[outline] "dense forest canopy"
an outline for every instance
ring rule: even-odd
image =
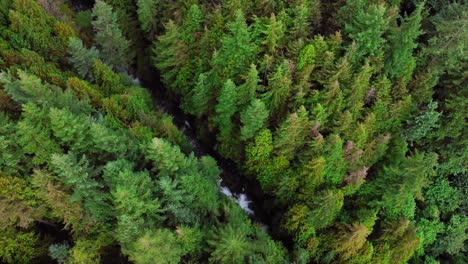
[[[466,121],[468,112],[467,45],[468,4],[464,1],[416,0],[259,0],[177,1],[155,0],[0,0],[0,263],[134,263],[138,264],[200,263],[467,263],[468,195],[468,142]],[[267,213],[268,227],[246,212],[220,189],[220,176],[229,166],[242,174],[241,180],[258,186],[264,200],[256,203]],[[191,140],[158,102],[164,101],[176,106],[195,130],[198,141],[214,151],[214,156],[195,154]]]

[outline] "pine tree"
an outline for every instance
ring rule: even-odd
[[[367,237],[370,233],[369,229],[361,223],[354,223],[352,224],[345,224],[341,226],[331,242],[334,252],[340,254],[341,259],[346,260],[357,253],[365,244],[367,240]]]
[[[117,16],[113,11],[111,6],[102,1],[98,0],[93,9],[93,16],[95,19],[92,23],[96,33],[95,40],[98,46],[101,50],[101,59],[115,69],[119,71],[127,71],[131,63],[129,47],[130,43],[123,35],[118,23]]]
[[[256,68],[255,64],[252,64],[246,77],[245,76],[245,81],[243,84],[239,85],[238,100],[238,104],[240,108],[246,107],[247,106],[255,99],[257,91],[260,90],[261,86],[259,85],[260,81],[258,74],[257,68]]]
[[[215,118],[215,120],[222,134],[227,133],[234,127],[232,123],[231,118],[237,111],[235,101],[237,97],[237,88],[235,84],[229,79],[224,83],[224,85],[220,92],[218,99],[218,103],[215,108],[217,115]]]
[[[146,264],[153,263],[156,258],[160,264],[165,264],[180,263],[182,255],[185,253],[182,249],[177,240],[177,235],[170,230],[163,228],[165,229],[150,230],[137,240],[132,243],[131,249],[129,252],[129,258],[136,263],[141,264]]]
[[[195,158],[192,155],[187,159],[178,146],[174,146],[164,139],[158,138],[154,138],[153,141],[147,144],[146,151],[147,159],[153,162],[153,170],[157,172],[159,176],[170,176],[174,178],[178,175],[194,171],[197,165],[195,162]]]
[[[253,173],[260,173],[264,169],[264,165],[269,163],[270,156],[273,151],[273,142],[272,135],[271,131],[267,129],[262,129],[255,137],[255,143],[251,143],[247,146],[246,151],[246,162],[247,170]]]
[[[290,63],[288,60],[284,60],[278,67],[274,73],[268,77],[268,81],[270,85],[270,90],[265,94],[263,99],[268,106],[271,113],[275,113],[276,116],[281,116],[285,110],[286,104],[292,89],[292,85]]]
[[[385,41],[382,36],[385,31],[387,30],[389,22],[385,16],[386,8],[382,6],[371,5],[370,7],[365,6],[357,12],[351,22],[345,25],[345,31],[349,36],[355,42],[357,50],[354,58],[352,59],[353,63],[360,62],[367,55],[372,56],[379,55],[382,47]]]
[[[275,138],[275,149],[277,149],[277,153],[286,157],[290,160],[296,155],[300,148],[304,146],[307,142],[307,138],[311,127],[311,123],[308,117],[308,113],[303,106],[296,112],[290,115],[281,125],[279,129]]]
[[[187,44],[193,48],[195,48],[196,34],[201,32],[204,18],[203,14],[198,5],[194,4],[190,8],[183,22],[182,27],[184,32],[183,34],[183,38],[186,42]]]
[[[150,38],[156,33],[157,28],[158,24],[157,25],[158,20],[157,16],[158,10],[159,0],[138,0],[137,3],[137,13],[141,28],[147,33],[149,34]]]
[[[417,46],[416,39],[423,33],[420,29],[421,25],[423,5],[421,2],[416,8],[410,16],[403,19],[399,28],[391,28],[391,34],[388,38],[391,46],[391,56],[386,64],[386,70],[389,74],[392,77],[401,79],[406,84],[411,78],[413,71],[416,66],[416,62],[413,56],[413,51]]]
[[[213,59],[213,67],[222,74],[220,77],[229,78],[235,81],[239,80],[239,75],[245,72],[246,69],[254,62],[257,52],[257,47],[251,35],[250,28],[247,26],[244,15],[240,9],[236,13],[235,21],[228,24],[229,33],[223,36],[221,47],[217,55]]]
[[[269,114],[266,109],[265,105],[262,101],[258,99],[254,99],[251,103],[245,110],[245,111],[241,113],[241,121],[243,125],[241,129],[241,137],[243,140],[247,140],[255,136],[256,132],[263,128],[267,119]]]
[[[104,221],[112,216],[112,208],[108,202],[110,198],[108,194],[102,191],[103,185],[94,179],[88,161],[85,155],[79,160],[73,154],[53,154],[51,158],[51,163],[52,169],[59,177],[65,185],[73,188],[74,192],[71,197],[72,201],[82,201],[85,209],[90,212],[96,221]]]
[[[95,62],[99,56],[99,51],[95,49],[95,47],[88,49],[84,46],[82,41],[78,38],[74,37],[75,38],[70,38],[69,42],[68,51],[70,55],[70,61],[81,78],[85,79],[91,82],[94,80],[92,73],[92,68]]]
[[[153,44],[153,59],[155,67],[161,71],[164,82],[168,87],[181,94],[187,87],[184,87],[184,84],[180,84],[177,79],[180,69],[187,64],[188,58],[187,54],[189,48],[183,40],[182,35],[182,31],[178,25],[174,21],[170,20],[165,26],[165,34],[158,36],[157,40]]]
[[[312,209],[306,223],[317,229],[321,229],[331,225],[342,208],[344,201],[344,196],[342,190],[331,189],[327,189],[319,193],[309,201]]]
[[[52,154],[57,153],[61,153],[61,147],[52,139],[46,110],[38,107],[31,103],[27,104],[23,105],[23,118],[17,125],[18,144],[22,147],[24,154],[33,154],[32,163],[36,165],[42,165],[48,163]]]
[[[187,97],[188,97],[182,106],[184,110],[198,117],[199,118],[203,116],[203,115],[207,113],[210,107],[209,103],[210,101],[211,95],[209,83],[207,79],[208,78],[207,74],[203,73],[199,75],[196,85]]]
[[[355,79],[349,91],[344,91],[347,98],[346,103],[348,108],[353,115],[354,118],[359,118],[362,109],[365,103],[364,99],[369,89],[369,84],[371,77],[373,73],[373,68],[366,62],[359,73],[355,77]]]
[[[273,54],[277,53],[278,48],[282,46],[282,41],[284,34],[285,28],[284,30],[285,25],[284,25],[283,21],[278,21],[274,13],[272,13],[265,28],[262,33],[266,36],[263,38],[262,45],[264,45],[266,50],[269,54]]]
[[[212,252],[210,260],[215,262],[226,263],[245,263],[248,256],[253,254],[253,244],[251,244],[247,236],[247,235],[233,225],[228,225],[220,230],[218,236],[217,240],[207,242],[216,249]]]

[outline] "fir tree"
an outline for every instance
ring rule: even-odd
[[[117,16],[113,11],[111,6],[102,1],[97,1],[93,9],[93,17],[96,19],[92,22],[96,35],[95,40],[98,46],[101,50],[101,59],[118,71],[126,71],[129,67],[131,63],[131,57],[129,49],[130,43],[123,35],[118,23]]]
[[[264,103],[258,99],[254,99],[251,103],[245,110],[245,111],[241,113],[241,121],[243,125],[241,129],[241,139],[246,140],[252,138],[256,133],[258,131],[263,128],[268,117],[268,111],[267,111]]]
[[[70,55],[70,61],[73,65],[76,71],[77,71],[81,78],[85,79],[91,82],[94,80],[92,73],[92,67],[99,56],[99,51],[94,48],[88,49],[84,47],[83,43],[80,39],[76,38],[70,38],[69,42],[68,51]]]

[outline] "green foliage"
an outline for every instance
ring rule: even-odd
[[[75,37],[70,39],[68,47],[68,51],[70,55],[70,61],[73,65],[75,69],[78,73],[80,77],[89,81],[93,81],[94,79],[92,75],[92,67],[99,56],[99,51],[94,48],[88,49],[84,46],[82,40]]]
[[[109,195],[101,190],[102,184],[93,179],[93,176],[86,156],[83,156],[79,159],[72,154],[52,154],[51,161],[52,171],[56,173],[66,186],[72,187],[75,191],[71,197],[71,201],[82,201],[86,210],[91,213],[94,218],[98,221],[108,219],[112,213],[112,207],[108,204]]]
[[[262,166],[269,161],[270,156],[273,150],[273,144],[272,135],[271,131],[267,129],[263,129],[256,135],[255,139],[255,143],[250,143],[246,150],[246,165],[250,171],[258,173],[262,170]]]
[[[113,11],[111,6],[102,1],[97,1],[93,9],[93,17],[95,20],[91,21],[96,32],[95,40],[97,45],[101,50],[101,59],[118,71],[123,71],[127,70],[131,63],[131,54],[129,50],[130,42],[124,37],[119,25],[117,16]]]
[[[329,189],[320,193],[310,201],[312,208],[307,220],[308,224],[317,229],[325,228],[331,224],[343,206],[343,192],[340,190]]]
[[[316,57],[316,53],[315,48],[313,44],[309,44],[302,49],[299,55],[297,66],[298,71],[299,70],[301,70],[306,66],[311,66],[313,69],[315,61]]]
[[[255,136],[256,133],[263,128],[268,117],[268,112],[266,109],[265,105],[262,101],[258,99],[254,99],[251,103],[245,110],[245,111],[241,113],[241,121],[243,125],[241,129],[241,137],[243,140],[247,140]]]
[[[434,244],[431,248],[436,256],[445,253],[452,255],[463,254],[466,250],[464,244],[467,239],[467,235],[466,231],[468,227],[468,221],[466,216],[457,214],[453,214],[446,226],[445,232],[437,237],[437,239]]]
[[[233,80],[237,80],[236,76],[239,74],[244,72],[246,68],[253,63],[257,52],[257,45],[253,42],[250,30],[246,23],[244,15],[241,10],[237,10],[235,20],[227,25],[230,33],[225,35],[221,41],[221,47],[218,54],[214,58],[213,63],[217,70],[221,72],[221,76],[225,78],[232,78]]]
[[[176,175],[185,173],[193,170],[196,165],[195,161],[193,156],[187,159],[181,151],[179,147],[171,145],[167,140],[162,139],[158,138],[154,138],[152,142],[148,144],[147,149],[147,158],[153,162],[154,166],[154,170],[158,172],[159,175],[164,176],[168,176],[175,177]]]
[[[53,244],[49,246],[49,256],[60,264],[61,263],[66,263],[66,262],[69,257],[69,248],[68,244],[64,243],[62,244]]]
[[[271,90],[264,95],[265,102],[269,107],[270,113],[278,113],[277,115],[283,113],[286,102],[290,94],[292,86],[291,74],[289,61],[284,60],[277,68],[273,74],[268,77],[268,80],[271,84]]]
[[[438,211],[443,215],[447,215],[457,209],[461,204],[463,195],[459,189],[450,186],[450,182],[446,179],[438,179],[433,185],[428,188],[424,195],[425,202],[430,206],[436,206]]]
[[[68,38],[74,35],[69,25],[56,21],[53,17],[46,13],[44,9],[36,1],[26,0],[16,0],[12,2],[12,9],[9,14],[9,28],[6,34],[9,38],[9,40],[14,47],[30,49],[37,52],[53,61],[57,61],[65,55]]]
[[[137,2],[138,10],[137,8],[138,17],[141,27],[144,31],[148,33],[153,31],[155,30],[157,25],[155,22],[156,22],[157,10],[157,5],[159,1],[153,0],[138,0]]]
[[[132,243],[131,250],[129,253],[129,259],[138,264],[148,264],[153,263],[156,258],[160,264],[172,264],[180,263],[181,259],[185,252],[178,242],[177,235],[167,229],[158,229],[146,233],[137,240]]]
[[[266,48],[267,52],[272,54],[276,52],[280,46],[284,35],[285,26],[283,22],[276,19],[276,17],[274,13],[272,13],[267,24],[266,24],[265,28],[262,33],[266,36],[264,38],[262,42],[262,43]]]
[[[97,240],[91,240],[81,239],[75,242],[75,246],[70,250],[70,262],[79,264],[96,263],[100,263],[100,256],[99,252],[101,244],[101,241]]]
[[[234,114],[237,110],[235,106],[235,99],[237,96],[237,88],[233,82],[229,78],[224,84],[224,85],[220,92],[220,96],[218,98],[218,103],[215,109],[217,114],[216,118],[216,122],[220,129],[222,135],[224,131],[228,132],[228,130],[231,126],[231,121],[230,119]]]
[[[66,263],[96,263],[109,261],[109,253],[136,263],[414,263],[466,263],[466,176],[467,169],[466,110],[466,4],[461,2],[352,0],[348,1],[247,1],[231,0],[216,4],[200,1],[115,0],[97,1],[93,9],[74,14],[67,1],[0,0],[0,221],[0,263],[32,263],[45,261],[49,244],[64,240],[48,229],[62,224],[74,246],[69,249]],[[256,206],[265,209],[253,219],[273,218],[268,233],[287,242],[290,252],[249,219],[243,210],[219,191],[220,170],[211,157],[194,157],[204,154],[205,146],[191,146],[164,109],[173,110],[173,103],[180,103],[182,111],[195,117],[187,133],[196,133],[200,141],[214,147],[224,164],[235,166],[253,183],[258,182],[263,190],[255,198]],[[148,90],[137,86],[129,74],[163,89],[154,93],[171,102],[158,112]],[[56,243],[51,248],[58,261],[64,263],[68,251]],[[150,54],[157,73],[148,68]]]
[[[436,111],[437,107],[437,102],[430,102],[427,107],[427,110],[414,118],[414,120],[408,120],[408,127],[405,133],[405,137],[408,141],[412,142],[417,141],[421,139],[426,137],[430,131],[440,126],[438,123],[441,113]]]
[[[195,88],[191,92],[189,99],[187,99],[186,104],[183,106],[186,111],[198,117],[199,118],[207,112],[209,108],[210,96],[210,88],[207,81],[207,74],[200,74],[197,82]]]
[[[17,263],[30,263],[36,258],[43,254],[43,247],[41,247],[41,242],[38,236],[33,232],[22,232],[8,229],[4,231],[0,231],[0,259],[6,263],[10,264]]]
[[[298,112],[290,115],[281,125],[278,131],[278,133],[275,139],[275,147],[280,155],[287,157],[288,159],[292,159],[299,149],[304,146],[307,142],[307,138],[311,124],[308,118],[308,113],[304,107],[301,107]]]
[[[260,83],[260,79],[258,75],[257,67],[253,64],[249,67],[249,71],[246,77],[245,78],[245,82],[241,85],[239,86],[238,97],[238,105],[242,107],[247,105],[253,100],[256,98],[256,94],[257,92],[260,88],[259,83]]]
[[[391,77],[401,78],[405,83],[409,81],[412,75],[412,73],[416,65],[415,59],[412,55],[413,51],[417,46],[416,38],[420,36],[422,33],[420,29],[422,17],[423,4],[419,4],[410,16],[403,19],[399,28],[392,28],[389,38],[392,48],[391,56],[388,63],[386,65],[386,69]]]
[[[360,61],[367,55],[371,56],[378,55],[381,48],[385,41],[382,37],[383,33],[387,30],[389,22],[385,16],[386,8],[382,6],[371,5],[368,7],[363,7],[364,9],[357,10],[357,13],[353,14],[353,19],[345,25],[345,31],[354,42],[355,40],[356,49],[355,60]],[[359,1],[350,1],[354,3]]]

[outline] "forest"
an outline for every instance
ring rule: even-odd
[[[166,264],[176,263],[267,264],[348,263],[352,264],[443,263],[468,264],[468,137],[466,122],[468,115],[468,2],[459,0],[233,0],[0,0],[0,264],[40,263],[81,264],[107,263]]]

